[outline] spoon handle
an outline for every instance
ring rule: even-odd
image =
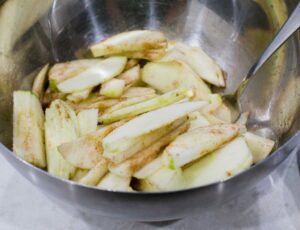
[[[287,20],[281,28],[273,40],[265,50],[255,64],[252,66],[244,80],[247,80],[257,72],[260,68],[272,55],[276,51],[280,48],[285,41],[300,27],[300,1]]]

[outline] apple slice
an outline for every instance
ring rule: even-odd
[[[90,169],[96,166],[99,161],[103,158],[102,154],[103,150],[102,145],[102,140],[111,132],[116,128],[124,124],[126,121],[121,121],[102,128],[94,132],[88,134],[78,139],[74,140],[70,142],[66,142],[60,145],[58,148],[59,151],[64,158],[66,160],[74,166],[83,169]]]
[[[157,96],[156,94],[152,95],[147,95],[135,97],[130,98],[123,100],[122,100],[114,105],[107,109],[106,109],[104,114],[108,114],[112,112],[126,107],[140,103],[148,100],[153,98]]]
[[[116,79],[111,79],[111,80],[106,82],[102,84],[100,91],[100,95],[102,95],[106,97],[113,98],[118,98],[122,95],[125,88],[125,82],[124,80]]]
[[[98,57],[102,56],[119,54],[126,52],[135,52],[147,50],[160,49],[164,49],[167,45],[167,41],[163,33],[158,31],[142,30],[135,30],[137,31],[132,31],[121,33],[106,39],[90,47],[90,49],[94,57]]]
[[[56,100],[51,104],[50,108],[46,109],[45,135],[46,144],[47,160],[48,172],[53,175],[67,179],[71,178],[75,174],[76,168],[67,161],[66,161],[58,150],[58,146],[63,143],[72,141],[77,139],[79,135],[79,130],[77,117],[75,113],[71,107],[66,103],[60,100]]]
[[[227,122],[221,119],[214,114],[217,114],[217,116],[219,112],[218,109],[223,105],[222,103],[222,99],[220,95],[218,94],[210,94],[207,99],[209,102],[209,104],[201,110],[201,113],[206,120],[211,124],[221,124],[230,123],[232,122]]]
[[[192,187],[201,186],[220,181],[223,181],[247,169],[251,166],[252,162],[252,154],[243,138],[236,138],[236,139],[227,144],[220,149],[202,158],[184,170],[184,175],[186,182],[187,187]]]
[[[126,64],[124,69],[125,71],[130,69],[136,66],[137,64],[138,66],[139,60],[137,59],[129,59]]]
[[[79,183],[92,186],[96,186],[104,175],[108,172],[107,162],[105,159],[101,159],[93,168],[88,171],[86,175],[85,175],[80,179],[78,181]]]
[[[126,57],[117,56],[111,57],[104,60],[96,66],[89,68],[75,76],[62,82],[57,85],[57,87],[61,92],[66,93],[71,93],[85,90],[91,88],[109,80],[115,77],[121,73],[126,65],[127,59]]]
[[[98,109],[89,109],[87,110],[83,110],[78,113],[77,116],[79,124],[80,136],[83,136],[89,133],[96,131],[98,122]]]
[[[104,123],[102,124],[107,124],[120,120],[132,117],[154,110],[161,108],[180,101],[185,98],[189,97],[191,92],[188,90],[184,88],[179,88],[179,89],[168,92],[163,95],[157,96],[151,99],[132,105],[109,113],[103,114],[103,115],[99,117],[99,122]]]
[[[80,102],[81,103],[70,103],[72,106],[76,111],[77,112],[88,109],[98,109],[99,111],[103,111],[119,103],[121,101],[118,99],[107,99],[103,96],[97,95],[99,96],[91,96],[85,100]]]
[[[75,173],[73,177],[70,179],[77,182],[86,175],[89,171],[88,169],[80,169],[78,168]]]
[[[190,126],[189,127],[188,131],[190,131],[198,128],[201,127],[209,126],[210,124],[209,122],[200,112],[196,111],[189,115]]]
[[[99,65],[104,60],[102,59],[84,59],[80,60],[76,60],[68,62],[55,64],[50,70],[49,73],[49,80],[50,88],[53,92],[57,90],[57,85],[60,83],[76,76],[88,69],[92,67],[95,67]]]
[[[222,99],[221,95],[217,94],[212,94],[208,95],[207,99],[209,103],[208,105],[204,107],[201,111],[202,113],[211,114],[215,112],[213,111],[216,111],[222,104]]]
[[[162,155],[161,155],[155,159],[147,164],[145,165],[140,169],[136,172],[134,173],[133,177],[140,179],[144,179],[150,176],[160,169],[163,165],[162,159]]]
[[[166,54],[160,61],[180,61],[184,62],[190,66],[195,72],[200,77],[204,80],[216,86],[221,87],[225,87],[225,82],[223,74],[221,68],[204,52],[201,48],[191,47],[179,42],[174,43],[168,50]]]
[[[123,153],[127,150],[138,144],[143,148],[143,141],[141,142],[145,137],[148,134],[158,130],[171,124],[175,121],[186,116],[190,113],[205,106],[208,102],[200,101],[195,102],[188,102],[175,104],[168,106],[164,107],[160,109],[149,112],[139,116],[133,119],[124,125],[118,128],[111,133],[103,140],[104,156],[111,160],[115,163],[119,163],[126,159],[127,159],[141,149],[137,149],[135,152]]]
[[[118,55],[123,56],[125,56],[129,58],[140,59],[144,59],[149,61],[153,61],[161,59],[166,53],[164,49],[157,49],[153,50],[146,50],[142,51],[128,52],[124,52]]]
[[[226,124],[222,125],[214,125],[205,127],[201,127],[193,130],[181,135],[172,142],[163,152],[165,165],[171,168],[178,168],[183,166],[195,160],[200,158],[209,153],[215,150],[225,143],[231,140],[237,136],[239,131],[240,126],[235,124]]]
[[[130,186],[131,178],[129,177],[125,177],[119,176],[111,173],[107,173],[97,186],[99,188],[107,190],[116,191],[132,191],[132,189]]]
[[[222,120],[216,116],[214,115],[212,114],[214,113],[203,113],[203,116],[206,117],[204,118],[208,120],[211,125],[217,125],[226,124],[229,122],[225,122],[224,120]]]
[[[130,142],[131,141],[124,142],[122,146],[123,151],[118,154],[109,154],[105,156],[108,159],[114,164],[116,165],[132,157],[159,140],[165,135],[170,132],[176,127],[177,127],[181,124],[186,120],[186,116],[178,119],[170,124],[169,124],[158,129],[136,138]]]
[[[222,104],[212,112],[212,116],[213,115],[217,118],[225,122],[226,123],[231,123],[232,121],[232,115],[230,110],[226,105]]]
[[[49,64],[46,64],[39,72],[38,74],[34,80],[32,88],[32,92],[42,101],[44,95],[45,87],[47,80],[47,75],[49,68]]]
[[[155,159],[160,152],[161,152],[162,148],[166,146],[172,141],[179,135],[187,131],[188,127],[188,122],[185,122],[177,127],[176,127],[157,141],[152,144],[148,147],[142,150],[129,159],[117,165],[113,164],[109,166],[109,170],[113,173],[122,176],[130,177],[137,171],[145,165]]]
[[[43,97],[42,102],[43,107],[49,107],[51,103],[55,100],[59,99],[63,100],[66,99],[67,96],[68,95],[60,92],[55,91],[55,92],[50,90],[48,87],[44,93]]]
[[[145,179],[140,180],[138,188],[143,191],[153,192],[162,191],[166,191],[173,190],[182,189],[186,187],[186,183],[181,169],[180,168],[176,169],[171,169],[167,167],[163,167]]]
[[[151,88],[147,87],[131,87],[125,91],[122,96],[122,98],[128,98],[139,97],[147,95],[154,95],[155,97],[156,93],[155,90]]]
[[[92,109],[97,109],[102,112],[115,105],[119,103],[120,101],[117,99],[108,99],[106,100],[100,100],[95,102],[91,102],[76,104],[71,104],[74,109],[75,109],[77,113],[83,110]]]
[[[127,89],[128,88],[136,84],[140,81],[140,65],[138,65],[134,67],[130,69],[129,69],[118,76],[117,79],[125,81],[125,85]]]
[[[256,163],[265,159],[271,152],[274,147],[275,143],[274,141],[263,137],[261,137],[250,132],[247,132],[242,135],[246,138],[245,139],[247,144],[250,149],[253,156],[253,163]]]
[[[160,62],[155,63],[151,62],[145,65],[142,71],[142,80],[153,88],[163,93],[165,93],[180,87],[184,87],[189,89],[193,89],[195,92],[195,99],[207,99],[209,94],[211,94],[209,87],[195,74],[191,68],[184,63],[179,61],[173,61],[169,62]]]
[[[38,167],[42,168],[46,168],[46,159],[44,141],[44,113],[41,106],[40,102],[36,95],[28,91],[15,91],[13,95],[13,149],[16,154],[17,155],[24,160]]]
[[[93,89],[94,88],[91,88],[78,92],[73,93],[67,96],[67,100],[72,101],[70,102],[78,103],[88,98]]]

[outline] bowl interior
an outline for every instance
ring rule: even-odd
[[[70,60],[81,57],[82,51],[93,43],[114,34],[128,30],[141,29],[156,29],[165,32],[170,39],[176,39],[192,45],[201,47],[218,62],[227,75],[227,91],[232,91],[251,66],[277,30],[287,17],[287,12],[295,2],[291,0],[287,1],[275,0],[271,2],[262,0],[255,1],[235,0],[222,1],[214,0],[138,0],[117,0],[113,1],[105,0],[75,0],[35,1],[31,0],[24,4],[14,4],[12,0],[4,4],[5,10],[16,16],[9,20],[1,10],[0,17],[1,58],[0,71],[0,141],[10,148],[12,133],[11,93],[15,89],[25,89],[30,88],[31,82],[39,67],[48,62],[52,63]],[[294,134],[300,127],[296,119],[300,102],[299,71],[299,33],[289,40],[287,44],[277,52],[251,82],[243,97],[243,109],[250,112],[249,128],[278,140],[279,145]],[[3,25],[14,25],[12,27]],[[10,8],[5,6],[10,4]]]

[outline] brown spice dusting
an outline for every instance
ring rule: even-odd
[[[223,130],[219,129],[211,129],[210,133],[214,135],[222,135],[224,133]]]
[[[232,175],[232,173],[228,171],[227,170],[226,175],[229,177],[233,176]]]
[[[172,81],[172,86],[176,88],[179,87],[180,84],[179,81],[175,80],[176,81]]]

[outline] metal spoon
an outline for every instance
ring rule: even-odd
[[[287,39],[291,36],[299,29],[300,25],[300,1],[294,10],[280,30],[275,37],[256,62],[250,69],[248,73],[238,86],[236,90],[231,94],[223,94],[222,97],[224,103],[230,107],[232,114],[232,120],[235,121],[238,119],[241,113],[241,109],[240,98],[242,94],[247,86],[251,77],[255,75],[257,72],[274,53],[284,44]]]

